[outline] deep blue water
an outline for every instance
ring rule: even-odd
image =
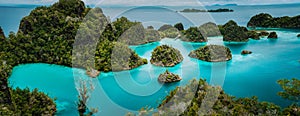
[[[184,85],[193,78],[205,78],[211,84],[221,85],[226,93],[239,97],[250,97],[254,95],[259,97],[259,100],[273,102],[282,106],[287,106],[289,102],[278,97],[276,93],[281,90],[276,81],[282,78],[299,78],[300,72],[300,63],[297,61],[300,60],[300,39],[296,38],[297,33],[300,33],[300,30],[276,30],[279,36],[279,40],[269,40],[265,38],[258,41],[252,40],[245,44],[225,44],[233,51],[233,59],[225,63],[209,63],[190,58],[186,55],[191,51],[205,44],[183,42],[179,40],[167,39],[157,42],[139,46],[130,46],[142,57],[150,60],[151,52],[156,46],[163,44],[171,45],[180,50],[184,57],[184,61],[174,67],[168,69],[172,72],[180,75],[184,79],[180,82],[167,85],[162,85],[157,82],[158,75],[166,70],[165,68],[157,67],[150,64],[144,65],[133,70],[114,73],[103,73],[96,79],[91,80],[95,87],[94,93],[91,94],[90,106],[99,108],[99,114],[104,115],[122,115],[131,110],[135,111],[145,106],[156,107],[167,94],[177,86]],[[179,22],[183,22],[185,26],[199,25],[208,21],[216,22],[222,24],[232,19],[243,25],[255,14],[262,12],[268,12],[275,16],[280,16],[287,15],[291,16],[298,15],[299,5],[291,5],[283,6],[227,6],[236,11],[232,13],[216,13],[212,14],[198,13],[178,13],[173,10],[180,10],[186,7],[171,7],[172,10],[163,8],[143,7],[135,8],[122,13],[126,8],[104,8],[104,12],[113,19],[117,16],[125,16],[132,20],[141,21],[146,25],[153,25],[157,28],[164,23],[168,23],[173,24]],[[75,69],[55,65],[41,64],[28,64],[15,67],[10,78],[10,85],[14,87],[19,87],[23,88],[28,87],[32,89],[37,88],[41,91],[48,93],[53,98],[57,98],[58,109],[59,109],[58,115],[76,115],[76,110],[77,92],[75,86],[78,78],[90,79],[84,74],[85,70]],[[0,23],[6,34],[10,31],[16,32],[21,18],[29,13],[32,8],[22,8],[0,7]],[[210,38],[209,44],[224,44],[221,40],[221,37]],[[240,52],[245,49],[253,51],[253,54],[245,56],[240,55]],[[206,8],[215,10],[215,6]]]

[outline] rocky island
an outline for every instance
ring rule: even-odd
[[[251,18],[247,25],[247,27],[251,27],[253,28],[257,27],[274,28],[300,28],[300,23],[299,18],[300,20],[300,15],[292,17],[287,16],[281,17],[274,17],[271,15],[266,13],[263,13],[256,15]]]
[[[253,54],[252,53],[252,51],[247,50],[243,50],[241,53],[241,55]]]
[[[234,12],[234,10],[230,9],[226,9],[222,8],[213,10],[205,10],[197,9],[191,8],[193,9],[185,9],[179,12],[186,12],[184,13],[195,12]]]
[[[216,45],[208,45],[197,49],[193,51],[189,54],[190,57],[205,61],[210,62],[219,62],[228,61],[232,59],[232,54],[230,49],[224,46]]]
[[[151,59],[150,61],[153,65],[167,67],[172,67],[179,63],[183,61],[183,57],[180,52],[180,51],[170,46],[166,45],[164,45],[156,47],[152,53]]]
[[[202,35],[205,37],[222,36],[220,35],[222,35],[219,29],[218,25],[212,22],[207,22],[209,23],[206,23],[200,26],[199,29],[201,33],[202,31]]]
[[[245,42],[249,41],[249,40],[247,32],[248,32],[247,28],[245,27],[238,26],[238,25],[235,21],[231,20],[230,21],[225,24],[226,25],[220,26],[220,30],[223,36],[223,41],[230,42]]]
[[[180,76],[172,73],[171,73],[167,70],[166,69],[165,73],[159,75],[158,80],[160,83],[169,83],[181,81],[182,79],[183,78],[179,77]]]
[[[297,37],[300,38],[300,34],[298,34]]]
[[[209,41],[207,39],[207,37],[204,37],[201,32],[199,28],[197,27],[190,27],[190,28],[184,31],[183,30],[183,35],[182,39],[183,41],[194,42],[205,42]]]
[[[169,38],[176,38],[181,36],[179,35],[181,35],[179,30],[171,25],[166,24],[162,26],[157,30],[159,31],[162,38],[166,38],[164,37]]]
[[[268,39],[277,39],[278,37],[277,33],[275,32],[271,32],[268,37]]]

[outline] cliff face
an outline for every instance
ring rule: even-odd
[[[265,13],[261,13],[261,14],[256,15],[251,18],[247,25],[249,27],[258,27],[275,28],[300,28],[300,15],[293,17],[283,16],[285,17],[273,17],[269,14]]]

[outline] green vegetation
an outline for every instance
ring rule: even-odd
[[[283,98],[293,101],[297,103],[299,103],[300,99],[300,80],[299,80],[295,78],[294,78],[290,80],[286,79],[278,80],[277,82],[281,87],[283,90],[283,91],[278,93],[278,95],[282,97]]]
[[[166,69],[165,73],[159,75],[158,80],[160,83],[166,83],[177,82],[181,80],[183,80],[179,77],[180,76],[172,73],[171,73],[167,70]]]
[[[201,47],[196,50],[192,51],[189,55],[190,57],[205,61],[212,62],[220,62],[227,61],[232,59],[232,55],[230,49],[224,46],[216,45],[206,45],[208,46]]]
[[[255,31],[249,31],[247,32],[248,38],[250,38],[256,40],[260,40],[260,33],[258,33]]]
[[[202,31],[203,36],[206,37],[221,36],[221,34],[219,28],[215,23],[209,22],[207,23],[206,23],[200,26],[199,29],[201,33]]]
[[[207,42],[207,37],[204,37],[199,29],[200,28],[194,27],[190,27],[190,28],[184,31],[183,30],[184,37],[182,39],[183,41],[196,42]]]
[[[157,30],[159,31],[162,38],[166,38],[164,37],[169,38],[175,38],[180,37],[181,34],[179,30],[171,25],[168,25],[166,24],[162,26]]]
[[[53,101],[44,94],[36,91],[31,92],[26,89],[24,90],[13,90],[8,87],[7,78],[9,77],[13,67],[21,64],[32,63],[44,63],[68,66],[72,66],[72,60],[77,60],[72,58],[72,52],[77,53],[78,57],[86,60],[73,63],[75,67],[84,68],[94,68],[100,71],[125,70],[137,67],[148,62],[147,60],[141,58],[132,50],[128,46],[118,42],[117,38],[120,38],[122,33],[128,29],[133,25],[141,23],[131,22],[124,18],[122,18],[110,24],[100,8],[86,8],[84,4],[81,0],[58,0],[60,1],[48,7],[44,6],[38,7],[32,11],[29,15],[25,17],[21,20],[19,30],[17,34],[11,32],[6,40],[1,32],[0,39],[0,57],[1,61],[0,74],[1,75],[0,80],[1,85],[0,92],[0,107],[1,112],[13,113],[15,115],[22,114],[53,115],[55,111],[55,106]],[[96,47],[95,51],[90,50],[90,44],[96,43],[96,39],[101,41]],[[89,56],[90,55],[95,57],[96,66],[91,66]],[[73,45],[79,47],[81,51],[73,51]],[[75,44],[75,37],[80,39]],[[99,35],[102,29],[104,30],[101,36]],[[76,36],[77,31],[80,34]],[[83,19],[88,15],[87,19]],[[28,105],[32,105],[32,107],[26,106]],[[78,30],[80,25],[81,27],[79,31]]]
[[[276,116],[280,115],[297,116],[300,114],[300,108],[298,104],[293,104],[283,109],[276,105],[275,104],[263,101],[259,101],[256,96],[249,98],[237,98],[233,96],[227,94],[223,91],[221,87],[217,86],[210,86],[205,80],[201,79],[198,82],[196,79],[192,79],[188,85],[182,87],[178,87],[169,93],[169,94],[161,103],[158,108],[158,112],[153,110],[149,108],[145,109],[145,108],[141,109],[138,115],[131,114],[127,116],[144,116],[140,114],[151,114],[154,116],[167,116],[171,115],[190,116],[203,115],[207,116],[232,115],[241,115],[246,116],[253,115]],[[295,97],[299,98],[299,90],[300,84],[298,79],[287,80],[286,79],[282,80],[277,81],[283,88],[287,88],[283,92],[279,92],[279,96],[283,93],[287,93],[287,96],[292,96],[290,100],[295,100]],[[291,97],[285,97],[288,99]]]
[[[223,36],[223,40],[229,42],[246,42],[249,40],[248,37],[247,31],[248,32],[247,28],[238,26],[237,23],[232,20],[230,20],[230,21],[226,23],[226,24],[222,26],[220,30]]]
[[[293,17],[283,16],[285,17],[273,17],[269,14],[265,13],[261,13],[261,14],[256,15],[251,18],[247,25],[249,27],[254,27],[252,28],[258,27],[275,28],[299,28],[300,26],[300,21],[299,23],[300,15]]]
[[[234,10],[230,9],[224,9],[220,8],[220,9],[211,10],[207,10],[193,9],[185,9],[179,12],[234,12]]]
[[[1,41],[6,38],[5,37],[5,36],[3,31],[0,25],[0,39]]]
[[[156,47],[152,53],[152,54],[150,62],[155,65],[157,66],[170,67],[174,66],[179,63],[183,61],[183,57],[180,52],[180,51],[170,46],[166,45],[164,45]]]
[[[183,31],[184,29],[184,27],[182,23],[178,23],[173,26],[176,28],[178,29],[176,30]]]
[[[277,33],[275,32],[271,32],[268,37],[270,39],[277,39],[278,37]]]

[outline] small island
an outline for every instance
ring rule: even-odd
[[[300,38],[300,34],[298,34],[297,37]]]
[[[160,83],[169,83],[181,81],[182,79],[183,78],[179,77],[180,76],[172,73],[171,73],[167,70],[166,69],[165,73],[159,75],[158,80]]]
[[[241,55],[253,54],[252,53],[252,51],[247,50],[243,50],[241,53]]]
[[[246,27],[239,26],[235,21],[231,20],[224,25],[219,27],[221,32],[223,36],[223,41],[230,42],[245,42],[249,41],[248,35],[248,31]]]
[[[205,42],[209,41],[207,39],[207,37],[204,37],[201,32],[199,28],[197,27],[190,27],[190,28],[184,31],[183,34],[182,40],[184,41],[193,42]]]
[[[151,59],[150,61],[153,65],[167,67],[172,67],[179,63],[183,61],[183,57],[180,52],[180,51],[174,48],[167,45],[164,45],[156,47],[152,53]]]
[[[223,8],[212,10],[205,10],[197,9],[191,8],[193,9],[185,9],[179,12],[186,12],[184,13],[195,12],[234,12],[234,10],[230,9],[223,9]]]
[[[171,25],[166,24],[162,26],[157,30],[160,32],[161,38],[166,38],[164,37],[169,38],[176,38],[180,36],[181,35],[179,30],[175,27],[174,27]]]
[[[209,45],[202,47],[197,49],[197,50],[192,51],[189,55],[190,57],[205,61],[210,62],[221,62],[228,61],[232,59],[232,55],[231,50],[227,47],[219,45]]]
[[[278,37],[277,33],[275,32],[271,32],[268,37],[268,39],[277,39]]]

